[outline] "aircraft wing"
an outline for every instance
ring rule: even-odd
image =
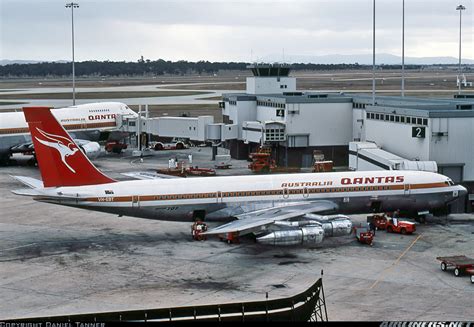
[[[288,220],[301,217],[309,213],[317,213],[336,210],[338,207],[334,202],[323,200],[320,201],[304,202],[292,204],[282,207],[273,207],[244,213],[236,216],[237,220],[231,222],[212,229],[202,234],[212,235],[210,234],[221,234],[238,232],[241,236],[249,233],[263,231],[267,226],[279,221]]]

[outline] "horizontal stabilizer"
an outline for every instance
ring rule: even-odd
[[[11,174],[11,177],[17,180],[23,184],[31,188],[36,189],[43,188],[44,186],[42,181],[38,179],[33,178],[24,176],[12,176]]]
[[[24,189],[12,190],[12,194],[13,193],[17,195],[28,196],[34,196],[43,195],[43,194],[39,189],[35,189],[27,188],[29,189]]]
[[[149,172],[130,172],[128,173],[122,173],[121,175],[141,180],[147,180],[166,179],[170,179],[181,178],[181,177],[155,173]]]

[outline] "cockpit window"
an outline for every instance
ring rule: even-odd
[[[446,182],[447,185],[451,186],[455,185],[453,181],[450,179],[449,178]]]

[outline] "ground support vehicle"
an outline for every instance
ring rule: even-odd
[[[239,237],[239,233],[237,232],[233,232],[235,233],[231,233],[219,234],[218,236],[221,241],[226,242],[229,244],[239,244],[240,242]]]
[[[357,241],[363,244],[367,244],[371,246],[373,245],[374,233],[371,231],[370,231],[368,227],[364,226],[362,227],[354,227],[355,233],[355,234]]]
[[[203,177],[208,176],[214,176],[216,175],[216,171],[214,169],[206,168],[190,167],[186,167],[182,165],[178,165],[178,167],[174,168],[157,169],[156,172],[160,174],[164,174],[167,175],[180,177],[195,176],[199,176]]]
[[[411,234],[416,231],[416,227],[414,223],[406,221],[400,220],[397,217],[395,223],[394,218],[388,218],[387,221],[386,231],[389,233]]]
[[[228,169],[232,166],[231,163],[231,156],[229,155],[216,155],[215,158],[215,163],[214,167],[217,169]]]
[[[333,170],[333,161],[316,161],[313,166],[313,172],[332,172]]]
[[[105,149],[107,152],[111,152],[119,154],[124,150],[127,149],[127,144],[123,143],[119,141],[110,141],[105,144]]]
[[[257,173],[267,173],[271,172],[274,168],[276,168],[275,160],[271,159],[271,154],[269,153],[252,153],[251,157],[252,159],[252,163],[248,165],[248,168]]]
[[[155,151],[166,150],[179,150],[184,149],[189,147],[182,141],[176,141],[178,142],[166,143],[160,142],[156,142],[152,147]]]
[[[454,268],[454,275],[457,277],[461,276],[464,273],[471,274],[471,283],[474,283],[474,259],[463,255],[455,256],[439,257],[435,258],[441,262],[441,270],[446,271],[450,268]]]
[[[260,147],[256,152],[250,154],[249,159],[253,162],[248,165],[248,167],[251,171],[255,173],[285,173],[300,172],[302,168],[296,167],[281,167],[277,166],[276,161],[272,157],[271,151],[272,149],[268,147]]]
[[[386,230],[387,226],[387,218],[383,215],[377,214],[375,214],[367,217],[367,221],[368,223],[372,223],[375,226],[376,230]]]
[[[208,168],[189,167],[184,170],[187,176],[214,176],[216,175],[216,171],[214,169]]]
[[[202,234],[208,230],[208,228],[207,224],[199,220],[195,222],[194,223],[191,227],[191,234],[194,240],[201,241],[207,240],[207,236]]]

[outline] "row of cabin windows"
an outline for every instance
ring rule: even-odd
[[[235,105],[233,106],[237,105],[237,101],[229,101],[229,105]]]
[[[90,114],[92,112],[110,112],[110,109],[93,109],[89,110]]]
[[[257,100],[257,106],[261,106],[277,108],[285,108],[285,104],[283,103],[278,103],[274,102],[264,101]]]
[[[257,196],[273,195],[292,194],[315,193],[334,193],[341,192],[364,191],[374,191],[389,190],[389,186],[363,186],[359,187],[347,187],[331,188],[293,189],[258,191],[232,192],[224,192],[193,194],[173,195],[169,195],[155,196],[155,200],[167,200],[192,199],[205,198],[228,197]]]
[[[67,119],[61,119],[61,123],[67,122],[80,121],[85,121],[85,118],[69,118]]]
[[[413,117],[397,115],[389,114],[372,113],[368,112],[367,111],[366,118],[369,119],[387,121],[398,123],[410,124],[415,125],[419,125],[428,126],[428,119],[426,118]]]

